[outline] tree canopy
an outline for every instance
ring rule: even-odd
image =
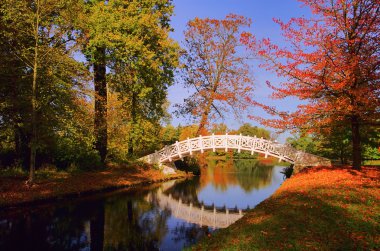
[[[247,57],[238,49],[241,47],[240,38],[243,29],[250,26],[251,20],[241,16],[231,14],[220,20],[207,18],[203,19],[197,18],[188,22],[184,43],[185,51],[182,58],[183,69],[182,74],[183,83],[186,88],[194,88],[194,93],[184,100],[184,104],[179,105],[180,113],[193,116],[199,123],[197,134],[206,134],[210,121],[217,117],[223,118],[226,113],[233,111],[238,116],[240,112],[247,107],[246,97],[252,96],[253,82],[250,73],[250,68],[247,62]]]
[[[111,148],[110,158],[126,158],[126,154],[120,150],[127,151],[133,147],[142,153],[153,149],[159,136],[162,119],[166,116],[167,98],[167,88],[173,83],[174,71],[178,63],[179,45],[168,36],[171,28],[169,21],[173,11],[172,1],[167,0],[135,1],[117,0],[107,1],[73,1],[51,0],[6,1],[0,2],[0,52],[3,59],[0,63],[0,109],[1,165],[20,165],[30,168],[32,175],[36,166],[51,164],[64,168],[73,165],[87,166],[94,168],[106,160],[108,149]],[[121,142],[126,147],[118,149],[114,145]],[[149,140],[141,141],[142,137]]]
[[[312,1],[300,0],[306,6],[310,8],[313,14],[310,18],[292,18],[288,23],[275,19],[282,29],[284,39],[289,42],[282,46],[274,43],[268,38],[257,41],[252,34],[244,33],[242,39],[249,49],[264,60],[263,67],[274,72],[285,80],[280,84],[267,83],[274,91],[272,96],[280,99],[293,96],[308,102],[298,106],[295,112],[280,111],[277,108],[251,102],[262,107],[277,118],[265,120],[261,118],[255,118],[267,125],[282,129],[299,129],[317,132],[326,131],[332,131],[337,127],[351,125],[353,157],[353,164],[356,169],[360,169],[361,161],[361,142],[360,131],[362,126],[379,126],[380,86],[379,82],[380,66],[379,40],[380,36],[380,6],[378,0],[350,0],[336,1],[324,0]]]

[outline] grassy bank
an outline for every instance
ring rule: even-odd
[[[221,230],[192,248],[196,250],[380,250],[380,169],[375,167],[364,167],[362,171],[354,171],[349,167],[341,167],[325,168],[321,167],[307,170],[298,174],[287,180],[273,196],[263,202],[237,222],[226,229]]]
[[[24,204],[29,204],[43,201],[74,197],[97,192],[111,190],[119,188],[126,187],[184,177],[187,175],[179,171],[173,175],[165,175],[160,171],[147,166],[135,164],[123,167],[110,166],[103,170],[95,171],[67,172],[61,172],[45,170],[36,173],[36,182],[32,187],[28,187],[24,184],[27,178],[25,173],[19,172],[4,172],[0,173],[0,208]]]

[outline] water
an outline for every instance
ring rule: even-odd
[[[279,187],[283,180],[282,167],[261,164],[256,161],[213,161],[209,163],[207,168],[202,169],[202,176],[191,179],[172,181],[134,190],[121,191],[54,204],[44,205],[30,209],[24,209],[0,214],[0,250],[4,251],[13,250],[21,251],[44,250],[106,250],[180,250],[184,247],[194,244],[200,239],[211,234],[219,228],[227,226],[241,217],[247,208],[252,208],[270,195]]]

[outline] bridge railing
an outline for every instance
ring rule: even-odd
[[[294,163],[300,154],[300,152],[289,146],[270,141],[262,138],[238,135],[213,135],[215,134],[207,136],[200,136],[196,138],[188,139],[183,141],[177,142],[173,145],[167,146],[159,151],[145,157],[144,160],[150,163],[159,163],[171,161],[182,158],[186,156],[191,155],[195,152],[203,152],[207,150],[211,150],[215,151],[218,149],[223,149],[226,151],[233,149],[240,151],[250,151],[252,155],[255,152],[264,154],[266,156],[273,156],[285,161],[292,163]]]
[[[270,156],[276,157],[281,161],[285,161],[302,168],[309,166],[323,165],[327,166],[331,165],[331,161],[327,159],[295,149],[289,145],[285,145],[261,138],[241,135],[214,135],[202,136],[178,142],[169,146],[165,146],[163,149],[139,159],[148,163],[160,163],[171,162],[178,159],[181,159],[186,156],[191,155],[195,152],[200,152],[202,153],[207,150],[215,151],[218,149],[224,149],[226,152],[230,149],[234,149],[240,152],[243,150],[248,151],[252,154],[256,152],[264,154],[265,157]]]

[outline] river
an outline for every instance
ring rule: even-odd
[[[208,166],[201,169],[201,175],[191,179],[171,181],[165,183],[101,194],[73,200],[4,212],[0,214],[0,250],[4,251],[61,250],[90,250],[94,251],[103,250],[180,250],[195,243],[201,239],[211,235],[220,228],[226,227],[243,216],[245,211],[254,207],[259,203],[270,196],[283,183],[283,176],[280,172],[284,167],[261,163],[255,160],[244,160],[232,161],[214,160],[209,162]]]

